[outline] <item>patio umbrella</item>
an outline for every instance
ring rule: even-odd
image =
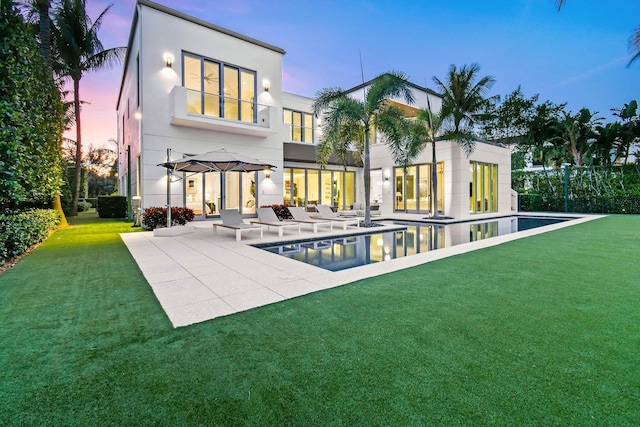
[[[192,173],[209,172],[248,172],[257,171],[275,168],[275,166],[265,162],[236,153],[226,151],[226,149],[222,148],[221,149],[209,152],[199,155],[187,156],[177,160],[169,160],[158,165],[168,169],[167,180],[167,227],[171,227],[170,181],[172,172],[188,172]],[[171,150],[167,149],[167,159],[169,159]]]
[[[256,171],[275,168],[275,166],[262,161],[235,153],[229,152],[222,148],[222,149],[199,155],[189,156],[176,160],[158,164],[175,172],[228,172],[232,171],[245,172]]]

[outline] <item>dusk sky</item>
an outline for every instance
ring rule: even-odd
[[[628,50],[628,41],[636,26],[640,25],[640,0],[569,0],[559,14],[554,0],[438,0],[412,1],[344,0],[340,1],[272,0],[161,0],[159,3],[204,20],[282,48],[287,51],[283,61],[283,86],[285,91],[312,97],[323,87],[349,88],[361,83],[360,54],[362,58],[365,81],[389,70],[403,71],[416,84],[434,88],[433,75],[443,79],[451,63],[459,66],[476,62],[481,66],[481,75],[494,75],[496,82],[491,94],[507,95],[520,86],[527,97],[540,93],[540,99],[567,104],[567,109],[574,112],[585,106],[611,120],[611,110],[640,97],[640,60],[626,68],[631,56]],[[81,82],[80,97],[89,103],[83,107],[83,145],[103,145],[113,148],[107,141],[117,136],[115,107],[122,71],[120,66],[115,69],[86,75]],[[127,45],[135,0],[115,0],[99,34],[105,48]],[[93,20],[110,2],[87,0],[89,14]]]

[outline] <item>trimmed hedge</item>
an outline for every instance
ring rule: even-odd
[[[591,197],[570,197],[567,204],[568,212],[576,213],[629,214],[640,214],[640,197],[635,196],[621,197],[613,197],[593,196]],[[525,212],[549,211],[550,212],[564,212],[564,196],[545,196],[533,194],[521,194],[518,196],[519,204],[519,210]]]
[[[3,265],[9,259],[24,253],[34,245],[45,240],[51,231],[56,228],[60,220],[60,218],[55,210],[45,209],[32,209],[26,211],[11,213],[0,214],[0,265]]]
[[[161,228],[166,227],[167,221],[167,207],[151,207],[145,209],[142,215],[142,222],[145,229],[153,230],[157,228]],[[189,208],[171,207],[171,213],[172,225],[183,225],[193,220],[195,215],[193,210]]]
[[[127,218],[127,196],[99,196],[98,199],[97,208],[98,214],[100,218]]]

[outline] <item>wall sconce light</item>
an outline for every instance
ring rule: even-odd
[[[269,92],[270,88],[270,84],[269,80],[265,80],[267,79],[263,80],[263,87],[265,92]]]
[[[389,176],[387,175],[385,175],[384,178],[385,181],[389,181]]]
[[[265,178],[269,179],[271,175],[271,171],[270,169],[266,169],[264,173],[265,173]]]
[[[173,57],[169,55],[168,54],[165,58],[166,66],[168,68],[172,68],[173,62]]]
[[[134,118],[137,120],[141,120],[142,118],[142,113],[140,111],[136,111],[134,114]]]

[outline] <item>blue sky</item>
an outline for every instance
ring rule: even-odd
[[[640,61],[626,68],[631,55],[627,49],[629,37],[640,23],[640,0],[569,0],[559,14],[554,0],[431,0],[403,2],[388,0],[296,1],[278,0],[160,0],[159,3],[196,17],[277,46],[287,50],[283,62],[283,84],[286,91],[313,97],[324,86],[348,88],[361,83],[360,54],[366,80],[389,70],[403,71],[416,84],[434,87],[432,77],[443,78],[450,65],[480,64],[482,75],[493,75],[497,81],[491,93],[503,96],[520,86],[527,97],[540,93],[540,99],[567,104],[567,109],[575,112],[585,106],[611,120],[610,109],[640,97]],[[110,71],[89,75],[81,81],[81,98],[89,102],[83,109],[83,142],[101,145],[116,135],[115,103],[122,71],[120,67]],[[100,35],[105,48],[126,45],[133,13],[134,0],[117,0],[104,20]],[[88,0],[89,14],[93,18],[110,3],[101,1]]]

